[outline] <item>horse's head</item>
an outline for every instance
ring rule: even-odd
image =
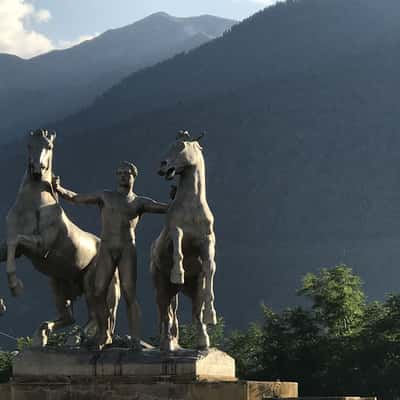
[[[51,172],[52,155],[53,151],[54,143],[56,136],[55,132],[50,133],[46,130],[40,129],[30,133],[28,141],[28,170],[31,178],[35,180],[42,180],[45,174]]]
[[[180,131],[177,135],[176,140],[169,148],[165,157],[161,163],[159,171],[158,170],[159,175],[164,176],[167,180],[171,180],[177,174],[182,174],[185,169],[187,168],[196,166],[203,161],[202,149],[198,141],[204,136],[202,135],[197,138],[192,138],[187,131]]]

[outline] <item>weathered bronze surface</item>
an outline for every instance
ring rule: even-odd
[[[177,139],[170,147],[160,167],[159,174],[171,180],[175,175],[179,175],[179,181],[174,198],[168,210],[165,226],[157,240],[153,243],[151,251],[151,270],[156,291],[156,301],[158,306],[160,319],[160,349],[171,351],[179,348],[179,339],[177,313],[178,300],[177,294],[180,290],[191,298],[193,319],[197,328],[197,347],[202,348],[208,348],[210,344],[205,324],[216,324],[216,314],[214,306],[214,298],[213,281],[216,267],[215,260],[215,237],[213,225],[214,219],[207,202],[206,196],[205,165],[201,147],[197,139],[192,139],[188,132],[178,132]]]
[[[168,207],[166,203],[160,203],[146,197],[136,195],[133,191],[134,182],[138,173],[136,168],[133,164],[123,161],[117,170],[117,189],[113,191],[105,191],[89,194],[78,194],[60,186],[58,178],[54,180],[55,190],[65,199],[77,204],[87,204],[96,205],[100,208],[102,225],[101,242],[98,256],[94,288],[96,300],[96,313],[99,327],[97,341],[99,348],[112,343],[111,329],[107,329],[108,317],[108,305],[106,301],[106,292],[116,271],[118,269],[123,297],[125,298],[131,335],[136,339],[140,339],[139,327],[140,311],[136,296],[137,264],[135,230],[141,215],[147,212],[152,213],[165,213]]]
[[[59,316],[56,320],[42,323],[34,339],[35,344],[45,346],[51,331],[74,323],[72,304],[77,297],[84,293],[88,309],[88,321],[84,329],[87,334],[92,335],[97,331],[96,314],[95,278],[98,267],[97,263],[100,241],[98,237],[82,230],[69,219],[60,205],[52,185],[53,171],[52,161],[56,134],[42,129],[30,133],[28,141],[28,166],[14,204],[7,215],[7,239],[0,252],[0,261],[7,261],[8,284],[13,295],[19,295],[24,288],[16,273],[16,258],[23,255],[29,258],[37,270],[49,276],[55,297],[55,301]],[[116,312],[120,295],[118,276],[112,275],[104,295],[108,306],[107,320],[108,334],[111,335],[114,329]]]

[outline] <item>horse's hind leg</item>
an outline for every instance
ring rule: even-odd
[[[74,324],[75,320],[73,316],[73,312],[72,301],[65,293],[65,283],[54,279],[50,280],[54,295],[56,307],[59,314],[57,320],[43,322],[39,328],[34,336],[33,341],[33,345],[43,347],[47,345],[49,334],[54,331]]]
[[[159,312],[160,340],[160,350],[167,351],[173,351],[178,349],[173,330],[173,308],[171,303],[177,292],[168,281],[164,281],[164,276],[158,273],[156,273],[153,278],[156,291],[156,300]]]
[[[207,332],[207,327],[203,320],[204,293],[203,290],[203,277],[200,275],[196,280],[191,282],[184,290],[185,294],[186,294],[191,298],[192,304],[192,321],[196,328],[197,333],[196,344],[198,349],[205,349],[209,348],[210,344],[209,336]]]
[[[217,325],[217,320],[216,313],[214,305],[214,277],[216,269],[215,256],[215,239],[213,235],[210,235],[206,240],[202,246],[201,250],[202,268],[203,274],[204,272],[205,283],[203,291],[204,295],[204,310],[203,319],[206,324]]]

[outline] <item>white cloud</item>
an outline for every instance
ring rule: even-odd
[[[21,57],[28,58],[52,50],[54,46],[50,39],[44,35],[26,27],[26,23],[29,19],[33,19],[39,22],[45,22],[49,20],[51,16],[50,12],[44,9],[36,11],[32,4],[24,0],[0,0],[0,53],[6,53],[15,54]]]
[[[49,10],[45,9],[39,9],[35,14],[35,20],[40,23],[43,22],[48,22],[51,18],[51,14]]]
[[[93,35],[82,35],[77,38],[78,39],[70,40],[62,40],[58,42],[57,48],[62,49],[63,49],[75,46],[85,41],[90,40],[98,36],[99,34],[100,33],[96,33]]]

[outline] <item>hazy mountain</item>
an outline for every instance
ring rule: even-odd
[[[216,218],[217,246],[216,300],[219,311],[231,326],[240,326],[257,317],[261,300],[274,308],[293,304],[301,275],[308,271],[342,262],[352,265],[364,280],[370,297],[375,298],[398,289],[399,272],[400,158],[400,105],[398,101],[400,58],[400,3],[396,0],[300,0],[274,6],[233,27],[229,33],[190,52],[131,75],[102,96],[89,108],[65,121],[51,126],[59,130],[55,164],[65,186],[82,192],[114,185],[114,169],[120,159],[130,159],[139,166],[137,192],[166,201],[169,187],[155,172],[168,143],[174,138],[176,130],[186,128],[196,133],[205,130],[204,149],[207,165],[208,197]],[[18,268],[27,283],[27,294],[18,303],[9,299],[11,311],[3,320],[16,330],[33,326],[33,320],[48,318],[49,312],[41,309],[33,314],[31,308],[51,299],[44,287],[44,278],[30,268]],[[145,216],[138,230],[139,267],[139,293],[148,332],[155,327],[156,314],[148,270],[149,245],[161,229],[162,217]],[[21,143],[7,149],[15,155],[1,158],[2,184],[9,190],[2,198],[1,209],[3,216],[17,189],[24,167],[25,151]],[[75,207],[67,210],[84,228],[99,231],[97,210]],[[1,291],[7,292],[3,279]]]
[[[235,21],[206,15],[188,18],[177,18],[164,13],[157,13],[126,27],[107,31],[94,39],[65,50],[54,51],[28,60],[24,60],[14,56],[0,54],[0,113],[2,120],[0,131],[0,142],[20,134],[27,129],[31,129],[48,121],[63,118],[89,104],[100,94],[131,73],[166,59],[178,53],[187,51],[221,35],[226,30],[230,28]]]

